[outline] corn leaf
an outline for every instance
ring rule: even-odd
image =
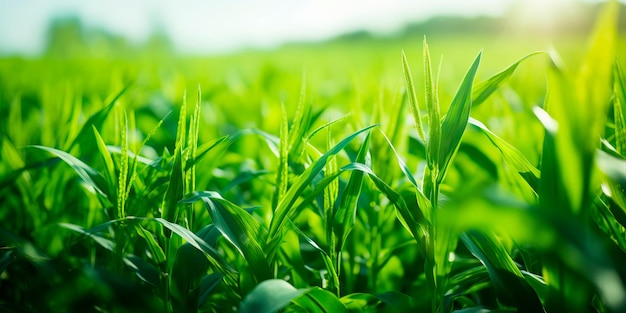
[[[470,117],[469,124],[474,128],[485,134],[491,143],[499,150],[505,161],[513,167],[528,183],[534,190],[539,182],[540,173],[538,169],[530,163],[522,153],[513,146],[493,133],[481,122]]]
[[[331,293],[318,287],[312,287],[303,294],[292,300],[293,303],[308,312],[328,312],[347,313],[347,309],[337,297]]]
[[[308,290],[304,289],[297,289],[287,282],[283,280],[275,279],[270,279],[260,283],[249,293],[246,296],[240,304],[238,312],[243,313],[270,313],[277,312],[285,307],[295,298],[296,298]]]
[[[472,103],[471,97],[473,81],[480,63],[482,51],[476,58],[468,71],[452,101],[450,107],[443,120],[441,127],[442,138],[439,155],[438,166],[439,171],[437,177],[438,182],[443,181],[450,162],[457,150],[460,144],[462,136],[468,123],[469,116]]]
[[[172,305],[175,311],[181,312],[198,311],[199,290],[202,279],[207,273],[209,266],[209,261],[200,250],[198,250],[189,243],[185,243],[177,250],[170,274],[170,288],[172,299]]]
[[[104,141],[97,130],[94,125],[93,130],[94,134],[99,153],[105,166],[105,177],[108,184],[108,190],[115,190],[116,182],[116,177],[114,163],[111,154],[106,145]],[[112,202],[117,203],[117,199],[111,199]]]
[[[178,210],[178,202],[183,198],[184,187],[183,166],[182,161],[181,148],[177,147],[175,150],[174,161],[169,179],[169,183],[162,202],[162,218],[168,221],[175,223],[178,218],[179,213]]]
[[[472,105],[477,106],[481,104],[492,94],[505,82],[509,79],[516,69],[522,62],[531,57],[536,55],[546,53],[542,51],[538,51],[526,55],[515,62],[509,66],[505,69],[486,80],[475,85],[472,92],[473,96]]]
[[[273,273],[270,269],[269,264],[264,254],[263,245],[267,236],[266,232],[262,225],[255,220],[251,215],[241,208],[223,198],[215,192],[204,191],[206,192],[195,192],[180,202],[183,203],[192,203],[198,200],[202,200],[206,205],[215,226],[222,234],[239,252],[247,261],[253,272],[255,278],[257,283],[273,277]]]
[[[153,265],[149,263],[143,259],[137,256],[133,255],[128,255],[123,258],[124,263],[128,266],[130,270],[134,272],[137,277],[144,282],[154,287],[159,286],[160,282],[160,274],[158,269]]]
[[[151,233],[140,225],[135,225],[135,229],[140,237],[144,238],[146,242],[152,258],[153,258],[155,263],[160,264],[166,262],[166,257],[164,252]]]
[[[304,190],[323,169],[326,163],[331,156],[338,153],[360,134],[367,131],[377,125],[372,125],[358,131],[345,138],[315,161],[296,179],[285,195],[280,201],[274,214],[271,221],[268,236],[271,244],[267,245],[270,251],[269,255],[271,256],[275,250],[280,239],[280,231],[292,211],[294,203]]]
[[[81,151],[85,153],[92,151],[96,148],[90,134],[92,132],[92,128],[100,129],[104,123],[109,114],[111,110],[122,95],[128,90],[129,86],[126,86],[110,100],[108,104],[90,117],[87,121],[82,127],[78,134],[72,141],[67,150],[67,151],[71,151],[74,147],[80,147]]]
[[[223,258],[214,247],[210,246],[209,244],[189,230],[180,225],[172,223],[162,218],[145,218],[127,217],[126,220],[140,219],[138,220],[154,221],[159,223],[182,238],[193,247],[202,252],[217,269],[228,278],[232,280],[232,275],[236,273],[236,272]]]
[[[347,184],[343,191],[339,205],[334,215],[333,227],[337,237],[337,247],[338,251],[342,250],[345,243],[350,232],[354,226],[358,199],[361,192],[363,181],[364,172],[360,171],[353,171]],[[360,148],[357,156],[355,162],[367,165],[369,157],[369,151],[370,134],[368,134]]]
[[[47,151],[55,155],[72,168],[81,179],[82,181],[86,183],[88,187],[99,195],[105,198],[108,198],[108,192],[102,191],[106,189],[106,182],[99,172],[97,171],[69,153],[54,148],[37,145],[32,145],[31,147]]]
[[[522,274],[508,253],[497,238],[491,234],[473,230],[461,235],[461,239],[470,252],[480,260],[485,266],[494,285],[499,301],[508,306],[519,308],[520,312],[543,312],[543,307],[537,295]]]

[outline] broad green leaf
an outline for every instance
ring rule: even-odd
[[[201,282],[199,295],[198,302],[198,307],[202,307],[215,288],[222,282],[223,276],[221,273],[214,273],[204,277]]]
[[[396,207],[399,220],[415,239],[419,243],[421,243],[426,233],[424,226],[426,220],[420,211],[416,212],[412,212],[407,205],[402,196],[391,187],[379,178],[370,168],[363,164],[354,163],[350,165],[350,167],[368,174],[368,175],[378,190]]]
[[[287,282],[283,280],[275,279],[270,279],[260,283],[249,293],[248,293],[239,306],[238,312],[243,313],[270,313],[277,312],[286,306],[295,298],[306,292],[306,289],[297,289]]]
[[[192,203],[200,199],[205,203],[210,214],[214,225],[222,234],[239,252],[247,261],[252,271],[257,283],[274,277],[264,253],[263,246],[267,234],[263,226],[254,219],[251,215],[241,208],[223,198],[215,192],[204,191],[206,192],[195,192],[180,202],[183,203]]]
[[[283,243],[281,247],[280,255],[282,264],[288,265],[292,284],[297,288],[304,288],[309,286],[309,277],[311,272],[307,269],[302,256],[302,251],[299,237],[297,231],[286,231],[283,237]]]
[[[353,312],[357,313],[364,312],[372,312],[372,313],[380,311],[380,310],[376,308],[380,305],[380,299],[374,295],[370,294],[362,293],[355,293],[344,296],[340,300],[344,305],[349,312]]]
[[[428,198],[424,194],[422,188],[418,184],[410,170],[400,155],[393,146],[390,141],[385,134],[381,132],[384,137],[388,143],[389,147],[396,157],[397,162],[402,172],[408,180],[415,188],[415,190],[418,206],[420,210],[419,214],[406,211],[407,216],[416,216],[410,220],[418,221],[419,219],[420,223],[424,218],[427,223],[432,223],[432,204]],[[418,239],[417,235],[415,238]]]
[[[614,181],[620,184],[621,186],[626,187],[626,160],[617,158],[601,150],[597,150],[596,156],[596,160],[599,168],[602,172]]]
[[[272,172],[268,170],[246,170],[240,172],[226,187],[222,188],[222,192],[225,193],[235,187],[244,183],[248,182],[253,181],[258,178],[267,175],[272,174]]]
[[[347,309],[337,297],[331,293],[318,287],[311,288],[301,295],[293,299],[292,302],[296,305],[304,309],[308,312],[326,312],[347,313]]]
[[[86,230],[80,226],[74,224],[66,223],[59,223],[59,226],[73,231],[83,235],[91,238],[102,247],[109,251],[113,252],[115,248],[115,243],[111,239],[103,237],[99,233],[100,227]],[[106,224],[108,228],[109,224]]]
[[[178,205],[183,196],[184,188],[183,165],[182,160],[181,147],[176,147],[174,158],[174,162],[171,169],[168,187],[163,199],[161,210],[162,210],[162,218],[168,221],[175,223],[178,218]]]
[[[341,251],[347,239],[350,232],[354,226],[358,200],[361,193],[364,172],[360,171],[353,171],[347,184],[343,191],[339,204],[334,215],[333,227],[337,237],[337,251]],[[367,164],[369,160],[369,150],[370,134],[368,134],[360,148],[357,156],[355,160],[356,163]]]
[[[166,257],[161,246],[157,242],[152,234],[147,230],[138,224],[134,226],[138,235],[146,240],[146,242],[152,258],[153,258],[155,263],[160,264],[166,262]]]
[[[393,291],[383,292],[375,296],[382,301],[385,305],[385,312],[398,312],[396,313],[415,311],[417,310],[417,305],[415,301],[412,297],[402,293]]]
[[[215,248],[209,245],[203,240],[189,230],[180,225],[172,223],[162,218],[156,218],[152,219],[148,218],[142,218],[128,217],[125,219],[130,220],[137,219],[151,221],[155,221],[161,224],[172,232],[178,235],[187,241],[192,246],[202,252],[217,269],[228,278],[232,281],[232,274],[236,273],[234,269],[227,263]]]
[[[201,146],[197,147],[197,151],[194,158],[190,159],[189,162],[185,162],[185,171],[189,170],[194,166],[201,160],[211,151],[217,147],[222,143],[231,143],[237,136],[224,136],[219,138],[218,138],[201,145]]]
[[[490,309],[483,307],[470,307],[472,308],[468,308],[457,310],[455,310],[454,313],[510,313],[519,312],[518,310],[514,309]]]
[[[492,234],[473,230],[461,235],[461,239],[470,252],[476,256],[485,266],[493,283],[500,302],[508,306],[519,308],[520,312],[543,312],[543,307],[536,293],[525,279],[509,254],[499,240]]]
[[[471,99],[473,82],[480,63],[482,51],[476,58],[468,71],[452,101],[450,107],[443,120],[441,127],[441,143],[439,155],[437,181],[440,183],[444,178],[449,164],[457,150],[460,144],[462,136],[468,123],[469,116],[472,103]]]
[[[331,280],[330,285],[335,287],[338,291],[339,285],[339,280],[336,268],[334,266],[333,261],[327,252],[323,249],[313,240],[295,225],[291,222],[289,227],[293,230],[316,250],[320,252],[325,266],[330,275]]]
[[[551,194],[557,194],[558,203],[545,203],[545,208],[560,208],[567,213],[582,214],[590,207],[592,195],[591,184],[595,151],[599,146],[599,137],[603,135],[611,95],[613,62],[615,55],[618,5],[616,1],[609,1],[599,16],[589,50],[577,73],[573,76],[554,66],[548,71],[548,90],[546,111],[558,124],[558,129],[553,138],[546,134],[542,167],[542,176],[553,176],[557,181],[544,184],[559,189],[541,194],[547,198]],[[554,170],[548,170],[548,166],[555,166]],[[547,170],[544,174],[543,167]]]
[[[548,287],[542,277],[536,274],[530,273],[526,271],[521,271],[524,276],[525,279],[534,290],[539,298],[542,302],[544,301],[548,291]]]
[[[514,72],[519,65],[521,63],[532,56],[545,53],[544,51],[539,51],[528,54],[515,62],[509,66],[505,69],[486,80],[475,85],[472,92],[473,96],[472,105],[477,106],[484,102],[487,98],[497,90]]]
[[[107,185],[100,173],[77,158],[70,154],[66,152],[53,148],[44,146],[35,145],[31,146],[28,146],[50,152],[58,157],[72,168],[76,172],[83,182],[84,182],[93,190],[103,197],[108,199],[108,195],[101,189]]]
[[[523,154],[513,146],[493,133],[481,122],[472,118],[469,119],[469,124],[480,131],[487,136],[490,141],[500,152],[508,164],[514,167],[519,174],[524,178],[533,189],[538,185],[540,174],[539,170],[529,162]]]
[[[170,288],[172,299],[172,305],[175,311],[180,312],[197,312],[198,307],[199,291],[202,278],[206,275],[209,267],[209,262],[202,252],[194,247],[190,243],[185,243],[177,250],[170,274]]]
[[[127,255],[123,260],[126,265],[136,274],[138,278],[145,282],[154,287],[158,287],[160,284],[160,273],[158,269],[153,265],[147,262],[143,259],[137,256],[133,255]]]
[[[108,183],[109,190],[115,190],[116,183],[116,177],[114,164],[110,152],[107,147],[104,141],[97,130],[94,125],[93,130],[99,153],[102,158],[106,171],[104,172],[106,180]]]

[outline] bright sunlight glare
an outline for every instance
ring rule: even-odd
[[[430,1],[394,0],[363,0],[359,1],[307,0],[294,1],[278,0],[258,1],[244,0],[222,1],[212,0],[204,1],[196,0],[164,1],[138,0],[134,1],[116,0],[105,1],[101,0],[84,1],[76,0],[1,0],[0,5],[0,52],[21,53],[37,53],[43,49],[47,27],[52,19],[60,17],[77,16],[86,26],[102,28],[135,41],[145,40],[155,28],[164,31],[180,51],[197,52],[211,52],[230,51],[247,47],[271,47],[289,41],[305,41],[326,39],[344,33],[359,30],[365,30],[377,33],[389,33],[398,30],[408,23],[423,20],[436,15],[497,16],[507,12],[517,4],[529,10],[521,17],[527,21],[549,22],[567,0],[533,0],[527,1],[505,0],[477,0],[473,1],[457,0]]]

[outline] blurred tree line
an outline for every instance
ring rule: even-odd
[[[540,21],[529,15],[520,14],[524,9],[524,1],[514,4],[507,13],[500,17],[485,17],[436,16],[427,20],[408,24],[395,35],[386,35],[386,39],[419,38],[423,36],[468,35],[490,35],[501,34],[543,37],[569,36],[586,36],[602,4],[594,3],[573,2],[569,9],[563,11],[546,25],[546,21]],[[49,25],[44,54],[53,58],[123,58],[150,57],[159,58],[171,56],[177,51],[164,29],[156,28],[144,42],[132,42],[123,35],[110,32],[100,28],[86,27],[78,17],[63,17],[54,19]],[[364,30],[359,30],[341,34],[327,41],[334,42],[365,41],[380,37]],[[619,28],[623,34],[626,29],[626,6],[621,4],[619,23]]]
[[[155,30],[144,42],[138,43],[132,42],[122,35],[112,33],[100,28],[86,27],[78,17],[62,17],[52,20],[47,32],[44,54],[49,57],[56,58],[131,58],[140,56],[143,57],[160,57],[172,55],[175,49],[171,41],[165,32],[161,30]]]

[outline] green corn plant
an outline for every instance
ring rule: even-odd
[[[430,285],[433,291],[432,312],[440,312],[447,311],[443,303],[443,299],[447,286],[446,280],[450,269],[448,254],[453,251],[456,245],[456,240],[448,231],[434,227],[437,223],[437,213],[439,206],[440,188],[451,161],[459,148],[462,136],[468,123],[472,100],[471,95],[473,83],[482,54],[478,55],[467,73],[452,102],[448,111],[441,122],[440,116],[436,82],[432,78],[432,73],[429,49],[424,38],[424,57],[425,91],[428,114],[428,138],[425,138],[415,89],[406,57],[403,56],[403,65],[411,106],[418,132],[422,140],[426,142],[426,150],[427,168],[424,175],[422,191],[417,189],[417,193],[423,193],[423,197],[418,196],[424,215],[431,225],[425,227],[427,234],[422,243],[426,261],[425,272]]]

